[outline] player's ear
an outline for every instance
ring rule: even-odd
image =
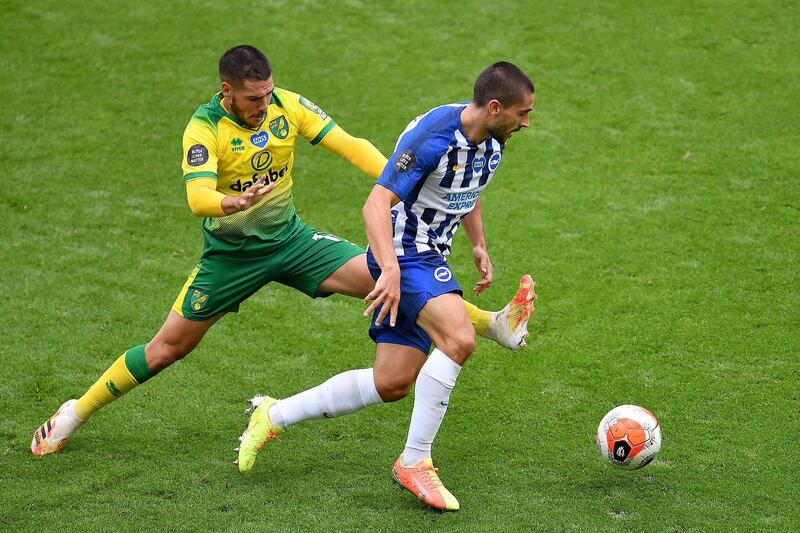
[[[490,116],[495,117],[502,111],[503,107],[500,101],[496,99],[493,99],[488,102],[487,106],[488,112]]]
[[[229,97],[232,91],[232,87],[231,84],[225,81],[222,81],[221,86],[221,91],[224,97]]]

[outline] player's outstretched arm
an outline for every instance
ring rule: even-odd
[[[491,285],[493,278],[493,267],[488,252],[485,236],[482,216],[481,201],[479,197],[472,211],[472,212],[462,220],[462,225],[473,247],[473,260],[481,278],[473,289],[473,291],[476,295],[480,295],[483,291]]]
[[[320,144],[327,149],[346,160],[374,179],[378,177],[386,164],[387,160],[375,146],[366,139],[353,137],[336,124],[323,139]]]
[[[383,305],[375,321],[376,325],[380,324],[388,313],[390,318],[390,326],[395,325],[400,298],[400,269],[394,249],[392,239],[391,206],[400,201],[396,194],[380,185],[375,185],[362,210],[363,217],[370,249],[381,270],[381,274],[376,282],[375,289],[365,297],[364,303],[372,302],[363,314],[368,317],[378,306]]]
[[[254,184],[239,196],[228,196],[216,190],[216,180],[208,178],[194,179],[186,182],[187,201],[194,215],[204,217],[219,217],[247,209],[256,204],[275,187],[275,182],[265,184],[266,176],[261,176]]]

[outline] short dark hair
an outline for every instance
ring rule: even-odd
[[[493,64],[480,73],[475,83],[474,88],[473,100],[479,106],[485,106],[490,100],[495,99],[505,106],[515,104],[522,99],[526,91],[533,94],[534,90],[533,82],[514,64],[505,61],[501,61]]]
[[[240,86],[246,80],[251,80],[264,81],[270,78],[271,72],[271,67],[269,62],[262,52],[253,46],[245,45],[238,45],[226,51],[221,57],[219,61],[219,73],[221,81],[227,82],[233,85]]]

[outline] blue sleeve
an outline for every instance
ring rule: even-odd
[[[408,200],[412,192],[420,182],[424,180],[436,168],[441,157],[447,151],[448,141],[435,126],[424,119],[401,137],[394,152],[378,178],[376,183],[390,190],[403,200]]]

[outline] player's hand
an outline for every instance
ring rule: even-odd
[[[259,202],[259,201],[275,187],[276,182],[266,182],[267,176],[262,174],[254,184],[243,192],[236,200],[236,206],[240,212],[241,211],[248,209]]]
[[[493,280],[493,267],[487,251],[483,248],[475,247],[473,250],[473,259],[481,278],[476,284],[473,290],[474,294],[479,296],[484,290],[490,286]]]
[[[375,321],[375,326],[380,325],[388,313],[391,328],[395,326],[398,311],[401,292],[400,287],[400,270],[383,270],[376,283],[375,287],[364,299],[365,304],[372,300],[372,302],[364,312],[364,316],[369,316],[378,306],[382,306]]]

